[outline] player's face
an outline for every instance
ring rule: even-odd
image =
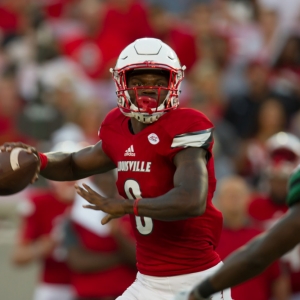
[[[141,71],[134,71],[133,73],[129,74],[127,80],[127,84],[128,88],[138,88],[128,91],[131,100],[134,104],[140,108],[142,108],[141,105],[143,99],[149,99],[151,103],[151,108],[155,108],[161,104],[165,99],[168,93],[168,90],[162,88],[168,88],[169,84],[169,73],[158,70],[149,71],[145,71],[139,70]]]

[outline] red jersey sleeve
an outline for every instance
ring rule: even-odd
[[[208,157],[209,159],[212,153],[213,139],[213,131],[214,127],[210,120],[202,113],[196,110],[192,109],[179,109],[181,110],[176,110],[169,114],[166,114],[163,125],[165,130],[169,136],[170,140],[170,146],[167,155],[171,161],[177,153],[183,149],[190,147],[204,148],[208,153]]]

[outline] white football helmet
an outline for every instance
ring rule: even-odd
[[[184,77],[185,66],[181,66],[180,62],[175,52],[167,45],[158,39],[152,38],[143,38],[137,40],[125,48],[121,53],[117,61],[115,68],[110,69],[115,82],[118,99],[117,103],[122,113],[126,116],[135,118],[139,121],[146,124],[154,122],[163,114],[167,111],[178,107],[179,103],[180,84]],[[157,70],[168,71],[170,74],[168,87],[146,86],[127,88],[126,77],[128,71],[137,70],[148,70],[156,69]],[[158,98],[153,106],[153,100],[148,102],[144,101],[141,106],[137,100],[137,104],[134,104],[128,93],[129,90],[135,91],[134,92],[138,101],[138,89],[157,89]],[[162,90],[168,91],[167,95],[163,102],[158,106],[158,102],[159,96]]]

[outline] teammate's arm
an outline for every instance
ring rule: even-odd
[[[26,265],[30,263],[39,259],[42,259],[46,257],[51,254],[51,253],[54,249],[56,245],[56,242],[49,236],[44,235],[40,237],[33,241],[21,242],[18,243],[15,248],[12,255],[12,262],[16,265],[21,266]]]
[[[174,158],[174,162],[176,169],[174,176],[174,188],[167,193],[161,196],[153,198],[142,198],[138,203],[138,215],[166,221],[179,220],[202,215],[205,211],[208,188],[208,177],[206,165],[207,161],[207,151],[201,148],[187,148],[177,153]],[[102,224],[108,223],[111,219],[119,217],[125,214],[134,214],[133,201],[128,199],[119,199],[105,198],[100,195],[83,183],[83,187],[76,186],[77,193],[88,201],[91,204],[84,207],[98,210],[102,210],[110,215],[102,220]]]
[[[212,276],[194,288],[194,293],[190,294],[189,300],[200,299],[194,296],[198,294],[203,295],[203,298],[208,297],[215,292],[237,285],[259,274],[274,261],[293,248],[300,242],[300,202],[291,207],[290,210],[273,228],[254,239],[248,244],[232,254],[224,261],[224,265]]]
[[[72,181],[88,177],[98,173],[102,173],[114,169],[115,165],[105,153],[102,148],[102,143],[101,141],[96,144],[85,148],[77,152],[72,153],[54,152],[46,153],[48,160],[47,167],[40,172],[42,176],[50,180],[61,181]],[[38,155],[38,153],[36,149],[30,146],[20,143],[5,143],[0,149],[5,151],[9,151],[13,148],[18,147],[24,148]]]

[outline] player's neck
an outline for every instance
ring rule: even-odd
[[[149,124],[145,124],[140,122],[134,118],[131,118],[129,122],[129,128],[132,134],[136,134],[143,130],[144,129],[149,126]]]

